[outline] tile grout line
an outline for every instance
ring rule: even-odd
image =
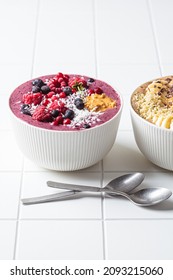
[[[105,197],[103,192],[101,195],[101,207],[102,223],[102,234],[103,250],[103,258],[105,261],[106,257],[106,250],[105,235],[105,217],[104,212],[105,214],[104,205],[104,201]],[[101,165],[102,169],[101,178],[101,189],[103,186],[104,172],[104,168],[103,161],[102,159]]]
[[[16,258],[17,241],[18,240],[19,224],[20,207],[20,203],[22,188],[23,181],[24,169],[24,158],[23,156],[22,168],[21,172],[20,185],[19,195],[18,202],[18,209],[17,214],[16,225],[15,238],[14,245],[13,260],[17,259]]]
[[[96,0],[93,0],[93,27],[94,43],[94,50],[95,64],[94,62],[95,66],[95,75],[97,79],[98,77],[98,61],[97,46],[97,38],[96,33],[97,35],[96,19]]]
[[[151,25],[151,30],[153,35],[154,43],[155,50],[157,59],[158,61],[158,63],[160,75],[161,77],[163,72],[162,69],[161,60],[159,50],[159,45],[157,39],[156,33],[156,29],[154,23],[154,17],[152,11],[151,2],[150,0],[146,0],[149,16],[149,18]]]
[[[31,68],[31,78],[33,78],[33,74],[34,64],[36,52],[36,46],[37,38],[38,30],[39,14],[40,4],[40,0],[37,0],[36,13],[35,27],[34,38],[33,45],[33,49]]]
[[[14,245],[13,260],[17,259],[16,258],[16,254],[17,246],[19,231],[19,225],[20,207],[20,202],[22,190],[23,181],[24,171],[24,158],[23,156],[23,161],[21,173],[20,187],[19,196],[18,212],[17,215],[16,227],[15,238]],[[34,37],[33,46],[32,60],[31,67],[31,78],[33,74],[33,72],[35,56],[36,47],[36,43],[38,28],[39,9],[40,4],[39,0],[37,0],[36,12],[35,27]]]
[[[96,0],[93,0],[93,23],[94,41],[94,48],[95,66],[95,74],[97,78],[98,76],[98,53],[97,36],[97,32],[96,15]],[[104,194],[101,194],[101,206],[102,224],[102,236],[103,254],[103,258],[105,261],[105,251],[106,253],[105,246],[105,228],[104,211]],[[103,159],[101,162],[101,187],[103,187],[104,167],[103,169]]]

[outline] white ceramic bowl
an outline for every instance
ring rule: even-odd
[[[137,145],[140,150],[148,160],[160,167],[169,170],[173,170],[173,132],[172,130],[156,126],[156,125],[149,122],[138,115],[133,108],[132,104],[131,102],[131,106],[130,110],[133,129],[134,134]]]
[[[103,158],[111,149],[115,141],[121,115],[123,104],[121,96],[119,94],[121,101],[121,107],[115,116],[106,122],[92,128],[76,131],[68,131],[52,130],[33,126],[19,118],[10,110],[12,118],[12,125],[17,142],[19,147],[25,156],[40,166],[51,170],[70,171],[86,168],[93,165],[103,159]]]

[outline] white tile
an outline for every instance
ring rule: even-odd
[[[71,63],[63,61],[52,61],[45,63],[43,58],[43,61],[38,62],[40,63],[35,63],[33,71],[33,77],[36,77],[41,76],[47,74],[57,74],[55,73],[61,72],[65,74],[76,74],[76,73],[87,76],[91,77],[95,77],[96,76],[95,72],[95,68],[93,64],[95,62],[84,62],[86,63],[80,62],[76,62]]]
[[[173,233],[173,220],[128,220],[130,221],[125,220],[115,221],[106,221],[106,231],[105,235],[106,241],[107,246],[106,259],[113,260],[166,260],[173,260],[173,250],[171,249],[173,246],[173,241],[172,237]]]
[[[52,0],[50,5],[50,0],[41,0],[40,6],[37,37],[36,46],[35,61],[34,65],[38,65],[41,61],[48,65],[52,61],[57,64],[57,68],[59,68],[59,64],[69,64],[82,63],[84,64],[90,62],[91,69],[95,67],[95,60],[94,53],[95,55],[94,42],[93,17],[93,7],[92,0],[87,1],[83,0],[81,1],[77,0],[71,1],[67,0],[63,0],[58,1]],[[44,20],[48,18],[52,20]]]
[[[14,249],[15,240],[16,222],[14,221],[4,221],[0,220],[0,256],[0,260],[11,260],[13,259]]]
[[[138,0],[125,1],[117,0],[97,0],[95,10],[96,8],[96,25],[97,51],[99,63],[102,62],[114,62],[121,63],[119,62],[130,63],[157,63],[157,58],[155,50],[155,46],[152,32],[150,20],[147,8],[147,4],[145,0],[138,1]]]
[[[158,64],[148,63],[115,63],[113,60],[112,62],[106,63],[99,63],[98,74],[99,79],[101,79],[105,81],[114,87],[118,91],[122,94],[122,96],[126,95],[130,96],[137,87],[142,84],[150,80],[160,77],[161,75]]]
[[[120,171],[124,172],[133,171],[160,171],[161,169],[148,161],[142,154],[139,150],[136,144],[133,133],[132,131],[118,131],[117,140],[116,138],[115,143],[113,147],[106,157],[105,157],[103,161],[103,165],[104,171]]]
[[[14,218],[17,219],[18,206],[19,200],[20,184],[21,176],[20,172],[18,173],[19,172],[14,173],[0,172],[0,180],[1,184],[0,193],[1,200],[0,207],[0,218],[5,218],[10,219]]]
[[[135,205],[125,198],[116,196],[115,198],[110,198],[106,197],[104,201],[104,215],[105,219],[173,219],[173,194],[169,199],[161,203],[154,206],[148,207],[139,207]],[[163,173],[156,173],[146,173],[145,178],[141,185],[137,188],[154,187],[162,187],[170,189],[173,193],[173,188],[172,184],[173,176],[171,172]],[[104,176],[104,181],[103,185],[105,185],[111,180],[123,174],[124,173],[105,173]]]
[[[24,171],[41,171],[45,172],[43,171],[48,171],[48,170],[37,165],[37,164],[25,157],[24,158]]]
[[[150,6],[151,14],[153,22],[156,41],[158,49],[159,56],[161,61],[161,63],[173,63],[172,48],[173,50],[173,42],[171,34],[172,33],[173,17],[172,19],[173,2],[169,0],[161,1],[163,0],[150,0],[149,2]]]
[[[0,115],[0,119],[3,120],[4,120],[0,125],[0,129],[6,130],[11,129],[11,123],[9,109],[8,101],[9,99],[9,95],[2,94],[2,96],[0,93],[0,104],[3,104],[3,106],[1,106]]]
[[[173,63],[163,63],[162,66],[162,75],[165,76],[172,75]]]
[[[55,218],[66,219],[74,218],[81,219],[100,219],[102,214],[101,203],[101,196],[98,194],[91,194],[81,194],[77,195],[72,199],[68,199],[61,201],[31,205],[23,205],[21,202],[20,213],[20,218],[25,219],[51,219]],[[66,190],[59,190],[55,188],[48,187],[46,183],[48,180],[52,181],[56,181],[66,183],[86,185],[97,186],[101,186],[101,173],[94,173],[60,172],[25,172],[23,176],[22,198],[40,196],[55,193]]]
[[[25,157],[24,162],[24,171],[48,171],[48,169],[43,168],[37,165],[33,162]],[[97,163],[90,167],[83,169],[82,169],[77,172],[98,172],[102,170],[102,163],[101,161]]]
[[[31,0],[32,1],[22,0],[18,0],[14,2],[10,0],[7,0],[5,5],[1,5],[0,31],[2,45],[1,43],[0,63],[8,62],[17,63],[21,62],[24,63],[32,61],[33,47],[35,32],[37,1]]]
[[[119,126],[119,130],[130,130],[131,132],[132,128],[132,124],[130,116],[130,97],[126,95],[124,95],[123,98],[123,108],[121,117]]]
[[[29,62],[9,62],[7,58],[6,61],[2,63],[1,64],[1,69],[0,73],[2,82],[3,80],[0,90],[0,95],[6,95],[8,99],[10,95],[16,87],[28,80],[30,80],[31,76],[31,61]]]
[[[22,168],[22,163],[23,157],[17,145],[16,144],[14,136],[12,132],[10,131],[0,131],[1,136],[0,154],[0,170],[3,171],[20,171]]]
[[[24,260],[27,259],[36,259],[43,260],[41,259],[77,260],[89,260],[93,259],[97,260],[103,258],[102,225],[102,221],[77,221],[73,220],[65,221],[24,221],[20,222],[16,259]]]

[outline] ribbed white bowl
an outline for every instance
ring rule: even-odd
[[[101,125],[88,129],[77,131],[58,131],[39,128],[31,125],[18,118],[12,113],[12,123],[17,142],[24,155],[37,164],[42,167],[49,169],[63,171],[69,171],[76,170],[88,167],[98,162],[109,152],[113,145],[116,137],[122,110],[122,99],[121,101],[121,108],[117,114],[113,118]]]
[[[140,150],[148,160],[149,160],[160,167],[165,168],[163,169],[173,170],[173,131],[172,131],[168,129],[159,127],[147,121],[138,115],[131,106],[131,117],[133,128],[135,139],[138,146]]]

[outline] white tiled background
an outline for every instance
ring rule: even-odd
[[[46,180],[55,180],[64,182],[96,186],[104,186],[109,180],[128,172],[143,171],[146,176],[143,186],[160,186],[167,187],[173,190],[173,173],[157,167],[147,161],[139,151],[134,140],[129,113],[129,99],[132,92],[139,84],[163,75],[173,74],[173,36],[172,32],[173,20],[172,14],[173,8],[173,0],[14,0],[0,0],[1,15],[0,20],[0,75],[1,79],[0,94],[0,195],[0,259],[72,259],[108,259],[173,259],[173,197],[156,207],[141,208],[133,205],[125,199],[121,198],[110,199],[99,195],[91,196],[87,195],[69,200],[37,205],[27,206],[22,206],[20,198],[52,193],[57,191],[46,186]],[[79,73],[105,80],[120,91],[124,100],[124,108],[117,138],[115,145],[103,161],[90,168],[76,172],[63,172],[47,171],[35,165],[22,156],[15,142],[9,118],[8,99],[12,90],[21,83],[34,77],[57,72],[72,73]]]

